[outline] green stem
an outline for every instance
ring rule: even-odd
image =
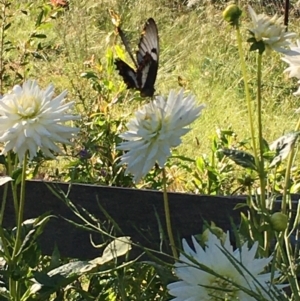
[[[170,215],[169,203],[168,198],[166,186],[166,180],[167,182],[165,170],[166,169],[162,168],[163,178],[163,192],[164,206],[166,221],[167,231],[170,243],[173,256],[175,259],[176,260],[178,259],[178,255],[173,235],[172,230]]]
[[[254,126],[252,109],[250,93],[249,91],[248,78],[246,66],[244,58],[245,56],[243,51],[241,34],[239,28],[239,26],[237,26],[236,31],[237,40],[240,59],[240,63],[243,76],[244,84],[245,95],[248,109],[248,113],[250,129],[251,134],[252,146],[256,164],[257,167],[259,167],[259,159],[257,153],[256,141],[255,134]]]
[[[18,253],[20,245],[21,245],[21,241],[22,227],[24,210],[25,200],[25,188],[27,160],[27,152],[26,152],[23,163],[22,172],[21,185],[21,189],[19,207],[18,217],[17,228],[16,241],[13,252],[12,260],[14,260],[17,253]]]
[[[258,52],[257,63],[257,103],[258,125],[258,132],[259,148],[260,156],[258,173],[260,182],[260,208],[263,213],[267,212],[266,211],[266,185],[265,178],[264,159],[263,155],[264,149],[263,133],[262,118],[262,97],[261,93],[262,81],[262,54]],[[269,256],[270,235],[270,231],[264,231],[264,255],[265,257]],[[260,223],[262,226],[265,222],[264,214],[263,216],[262,214]]]
[[[294,264],[293,265],[293,260],[291,260],[290,246],[288,236],[288,230],[284,231],[286,232],[279,233],[281,234],[275,233],[275,234],[277,241],[275,248],[275,253],[273,261],[272,270],[272,279],[277,266],[280,266],[282,260],[283,264],[287,267],[290,267],[289,271],[286,275],[289,284],[294,295],[292,300],[299,301],[299,292],[300,290],[299,285],[297,279],[297,275],[295,275],[295,269],[293,268]]]
[[[296,270],[294,266],[294,261],[292,258],[290,241],[287,233],[288,231],[287,229],[284,235],[285,243],[285,251],[287,256],[287,260],[285,262],[286,266],[289,267],[290,267],[290,272],[291,273],[287,273],[288,275],[289,283],[292,288],[293,294],[294,292],[293,300],[298,301],[300,301],[300,289],[299,284],[297,279],[297,275],[295,272]],[[284,260],[284,258],[286,257],[282,256]],[[292,275],[290,276],[289,274],[290,274]]]
[[[16,238],[12,256],[11,258],[10,271],[12,273],[14,272],[16,265],[17,267],[18,255],[17,257],[22,242],[21,238],[22,232],[22,227],[24,210],[25,200],[25,188],[27,160],[27,152],[26,152],[23,163],[22,171],[21,186],[20,200],[17,209],[18,207],[18,212],[16,212],[17,218]],[[12,301],[18,301],[20,300],[19,283],[11,277],[9,279],[9,290],[11,297]],[[13,190],[16,194],[17,185],[13,184]]]
[[[16,225],[18,221],[17,218],[19,210],[18,198],[17,193],[17,186],[14,181],[11,181],[11,186],[13,198],[14,208],[15,211]],[[12,164],[11,153],[12,152],[8,152],[7,157],[7,167],[8,175],[13,178],[13,166],[17,166],[16,164],[14,165]]]
[[[260,158],[259,171],[260,187],[261,191],[260,196],[260,206],[262,211],[264,212],[266,208],[266,203],[265,199],[266,195],[265,186],[265,176],[264,163],[263,152],[264,146],[262,128],[262,102],[261,89],[262,83],[261,85],[262,75],[262,54],[258,54],[257,71],[257,94],[258,126],[258,132],[259,144]]]
[[[0,227],[2,227],[3,220],[4,216],[5,209],[7,198],[8,187],[9,185],[7,182],[4,186],[4,188],[2,200],[0,215]]]
[[[284,214],[286,213],[287,201],[287,196],[290,192],[290,175],[295,152],[294,148],[293,147],[289,154],[287,162],[287,166],[286,169],[284,186],[283,195],[281,206],[281,210]],[[299,119],[296,126],[295,131],[299,131],[300,129],[300,117]]]

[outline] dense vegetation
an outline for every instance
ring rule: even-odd
[[[52,82],[58,94],[65,89],[69,90],[68,99],[76,101],[77,112],[82,116],[80,123],[81,133],[73,149],[68,149],[67,155],[56,164],[44,162],[44,158],[39,158],[39,169],[34,169],[32,177],[46,178],[122,186],[133,186],[130,178],[124,176],[123,171],[117,164],[120,153],[115,150],[116,143],[120,142],[117,135],[124,130],[124,125],[135,110],[149,100],[140,98],[138,93],[127,90],[113,63],[114,57],[121,56],[130,61],[112,24],[108,9],[114,9],[121,17],[122,27],[134,49],[137,44],[145,19],[152,16],[158,24],[160,40],[160,62],[156,87],[157,94],[167,95],[170,88],[179,90],[180,85],[197,96],[198,102],[207,105],[202,117],[198,119],[178,150],[178,154],[185,154],[185,158],[196,159],[206,155],[211,158],[212,140],[217,139],[216,129],[233,130],[233,146],[243,144],[250,136],[241,73],[239,66],[235,37],[230,27],[222,20],[221,13],[226,3],[222,2],[200,2],[189,8],[184,1],[112,1],[103,1],[99,3],[75,0],[71,2],[68,9],[52,5],[46,1],[26,2],[14,2],[3,11],[2,64],[3,68],[1,84],[3,94],[15,84],[31,78],[37,79],[42,86]],[[277,54],[269,57],[263,72],[263,97],[264,101],[263,116],[265,139],[270,142],[281,135],[293,129],[297,119],[294,110],[298,108],[297,99],[291,95],[296,90],[295,81],[288,80],[283,71],[286,67]],[[208,190],[193,184],[194,180],[195,165],[189,161],[173,160],[169,165],[169,189],[174,190],[224,194],[233,191],[238,187]],[[149,180],[145,180],[144,187],[160,188],[160,181],[153,170]],[[276,2],[267,6],[256,6],[259,10],[280,11]],[[297,28],[298,20],[292,10],[290,18],[290,30]],[[250,77],[250,86],[255,85],[255,72]],[[248,55],[247,60],[250,66],[256,59]],[[228,178],[228,174],[224,174],[216,177]],[[214,172],[219,173],[216,166],[212,166]],[[244,30],[244,41],[249,34]],[[199,171],[204,179],[208,176]],[[247,23],[247,17],[243,16],[243,21]]]

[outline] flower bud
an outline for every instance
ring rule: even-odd
[[[226,7],[226,8],[222,13],[224,20],[230,23],[230,25],[237,26],[238,24],[239,19],[242,13],[242,10],[235,4],[231,4]]]
[[[208,241],[209,236],[209,232],[210,232],[219,238],[219,239],[223,245],[224,241],[225,243],[226,237],[226,233],[224,233],[222,229],[216,226],[214,226],[212,225],[211,227],[206,229],[202,234],[202,240],[204,243]]]
[[[279,232],[284,231],[287,227],[288,219],[287,215],[284,214],[280,212],[277,212],[271,215],[270,221],[271,225],[274,230]]]

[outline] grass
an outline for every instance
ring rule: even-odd
[[[237,132],[239,139],[250,137],[246,104],[244,98],[242,79],[234,32],[222,19],[222,2],[213,5],[208,1],[194,9],[189,9],[179,1],[166,0],[162,1],[156,0],[142,1],[104,0],[98,3],[91,0],[81,1],[77,0],[71,1],[70,10],[57,13],[57,18],[53,18],[53,11],[44,17],[42,27],[35,29],[36,18],[47,1],[38,0],[33,6],[30,1],[13,1],[10,12],[16,15],[11,17],[12,25],[7,32],[7,39],[18,47],[7,54],[11,63],[18,63],[17,71],[27,78],[36,78],[43,87],[52,81],[59,92],[65,89],[69,90],[69,98],[76,100],[78,111],[85,119],[99,100],[99,95],[92,88],[90,83],[80,75],[92,69],[105,79],[109,78],[113,82],[114,88],[111,99],[121,94],[126,95],[125,104],[114,107],[114,115],[129,114],[141,103],[128,101],[135,95],[133,91],[126,94],[122,90],[124,85],[116,72],[106,72],[107,61],[106,56],[108,49],[113,49],[116,44],[121,45],[120,39],[116,37],[107,9],[112,8],[122,16],[123,28],[133,45],[137,45],[141,29],[146,19],[151,16],[155,18],[159,29],[161,51],[159,71],[156,85],[157,93],[167,95],[170,89],[178,89],[178,75],[187,82],[187,89],[196,95],[199,103],[206,103],[206,108],[202,117],[196,122],[180,147],[179,152],[193,158],[210,151],[210,137],[215,134],[215,129],[231,127]],[[263,71],[264,95],[264,112],[263,117],[265,138],[270,141],[294,129],[298,117],[293,111],[299,107],[299,101],[292,94],[297,88],[296,82],[289,79],[282,73],[286,66],[280,59],[280,55],[271,55],[265,62]],[[247,52],[247,61],[250,68],[250,86],[254,86],[255,55]],[[43,48],[43,59],[32,59],[32,54],[40,41]],[[28,41],[28,36],[35,31],[46,34],[46,39]],[[14,71],[8,68],[7,72],[11,79],[7,82],[7,89],[18,81]],[[291,21],[290,29],[298,32],[299,20],[294,17]],[[247,17],[243,16],[244,42],[247,38]],[[21,63],[24,53],[31,53],[27,58],[28,64],[24,67]],[[21,13],[20,9],[27,10],[27,15]],[[93,58],[94,62],[89,66],[88,62]],[[244,47],[249,48],[245,41]],[[244,1],[241,5],[245,8]]]

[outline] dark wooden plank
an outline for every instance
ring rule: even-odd
[[[100,203],[118,224],[125,235],[131,236],[134,242],[138,242],[147,247],[158,248],[160,240],[159,235],[159,230],[156,213],[165,230],[165,220],[162,193],[155,191],[137,190],[121,188],[74,184],[71,189],[69,197],[72,202],[83,207],[99,219],[104,222],[106,218],[97,203],[97,197]],[[101,252],[91,245],[88,232],[77,228],[65,221],[62,217],[79,221],[64,203],[52,194],[44,182],[36,181],[28,181],[26,191],[25,218],[34,218],[50,210],[58,219],[52,219],[47,226],[41,240],[43,253],[50,255],[56,243],[62,256],[85,259],[97,257]],[[215,222],[225,230],[230,228],[229,215],[239,222],[239,211],[233,211],[234,206],[244,200],[239,198],[197,195],[177,193],[169,193],[169,200],[173,227],[177,236],[185,237],[202,232],[203,220]],[[5,214],[4,225],[8,227],[14,227],[14,214],[11,193],[9,193],[7,206]],[[101,236],[93,233],[93,240],[97,243],[102,242]],[[59,188],[66,192],[68,188],[68,184],[57,184]]]

